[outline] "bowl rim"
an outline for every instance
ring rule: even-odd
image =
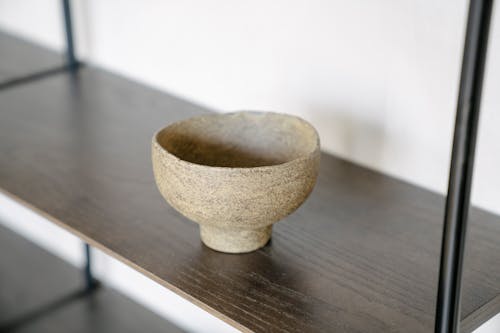
[[[242,111],[236,111],[224,113],[220,113],[212,112],[186,118],[172,123],[162,128],[154,133],[152,140],[153,145],[162,153],[165,154],[176,161],[191,167],[201,168],[207,170],[233,171],[237,171],[241,172],[244,171],[269,170],[279,168],[284,168],[292,164],[309,159],[320,152],[320,138],[318,132],[309,122],[298,116],[285,113],[281,113],[269,111],[240,110]],[[235,167],[213,166],[191,162],[180,158],[167,150],[158,141],[158,135],[172,125],[198,118],[216,116],[227,116],[241,113],[254,114],[258,114],[262,115],[267,114],[271,114],[276,116],[293,118],[308,126],[313,132],[315,139],[315,145],[312,151],[288,161],[276,164],[270,165],[251,167]]]

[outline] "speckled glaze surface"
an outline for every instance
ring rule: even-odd
[[[268,112],[243,112],[223,114],[210,114],[192,118],[172,124],[155,134],[152,144],[152,161],[156,183],[162,195],[171,206],[188,218],[200,224],[201,239],[209,248],[228,253],[241,253],[253,251],[265,245],[271,237],[272,225],[297,209],[309,195],[315,184],[319,168],[320,146],[318,134],[310,124],[298,117]]]

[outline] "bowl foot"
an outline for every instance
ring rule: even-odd
[[[268,242],[271,237],[272,229],[272,225],[263,228],[255,229],[242,229],[222,228],[210,226],[202,226],[200,228],[201,239],[205,245],[217,251],[229,253],[244,253],[256,250],[264,246]]]

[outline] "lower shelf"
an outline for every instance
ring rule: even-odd
[[[82,274],[79,270],[48,253],[4,227],[0,227],[0,332],[49,332],[53,333],[62,332],[91,333],[108,332],[163,332],[176,333],[182,331],[164,319],[150,312],[114,290],[104,287],[100,287],[90,292],[85,292]]]

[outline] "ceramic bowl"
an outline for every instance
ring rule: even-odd
[[[159,190],[168,203],[184,216],[200,224],[200,232],[203,243],[214,250],[230,253],[241,253],[253,251],[265,245],[271,237],[272,225],[297,209],[312,191],[317,178],[320,156],[320,144],[317,132],[309,123],[295,116],[268,112],[237,112],[222,114],[206,114],[172,124],[156,133],[152,143],[152,159],[155,178]]]

